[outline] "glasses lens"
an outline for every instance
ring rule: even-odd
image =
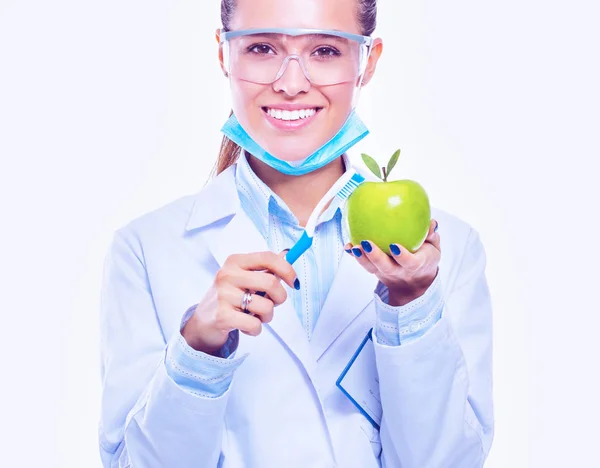
[[[240,79],[261,84],[268,84],[273,82],[277,79],[286,58],[291,55],[301,62],[301,66],[308,79],[315,85],[331,85],[355,80],[361,73],[362,57],[365,52],[366,46],[362,46],[357,42],[348,39],[326,34],[314,34],[298,36],[292,36],[271,33],[240,36],[229,40],[229,65],[231,74]]]

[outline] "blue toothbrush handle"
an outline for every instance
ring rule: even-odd
[[[313,241],[312,237],[308,236],[307,232],[305,230],[301,237],[291,249],[287,253],[285,258],[288,263],[292,264],[305,252],[311,247]],[[263,298],[266,294],[266,292],[260,291],[255,293]]]
[[[291,265],[305,252],[312,246],[313,238],[308,235],[306,231],[304,231],[301,237],[291,249],[287,253],[285,258]]]

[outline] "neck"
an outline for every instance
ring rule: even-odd
[[[283,174],[251,155],[248,160],[250,166],[257,176],[283,200],[298,220],[301,226],[305,226],[312,212],[318,203],[332,186],[345,172],[344,160],[341,156],[322,168],[301,176],[294,176]]]

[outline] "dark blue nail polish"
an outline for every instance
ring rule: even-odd
[[[300,288],[300,283],[298,278],[297,277],[294,283],[294,288],[297,290],[301,289]]]
[[[361,257],[362,255],[362,251],[358,248],[353,248],[352,250],[353,254],[357,257]]]
[[[390,249],[393,255],[397,256],[400,255],[401,251],[399,247],[395,244],[391,244],[390,247]]]
[[[439,224],[436,220],[436,226],[434,230],[434,232],[437,232],[439,225]]]
[[[352,252],[352,249],[345,249],[345,252],[349,254],[353,253]]]
[[[361,245],[365,252],[369,253],[372,251],[372,247],[368,241],[361,241]]]

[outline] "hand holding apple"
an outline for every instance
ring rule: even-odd
[[[383,169],[384,176],[383,183],[372,183],[366,182],[357,188],[348,201],[347,211],[352,244],[345,245],[346,252],[354,256],[365,269],[376,276],[389,290],[388,303],[393,306],[404,305],[423,295],[437,276],[441,257],[440,240],[437,221],[430,219],[430,207],[427,195],[418,183],[408,180],[387,183],[387,176],[398,160],[399,149],[392,157],[387,167]],[[363,159],[368,167],[378,176],[378,164],[368,156],[363,154]]]
[[[388,304],[392,306],[402,306],[422,296],[432,284],[436,277],[439,269],[438,265],[441,258],[440,237],[437,231],[437,222],[432,219],[426,240],[414,254],[401,245],[393,244],[391,256],[382,251],[379,247],[368,240],[364,240],[355,246],[348,243],[345,247],[346,252],[354,256],[361,265],[369,272],[376,275],[379,279],[389,290]]]

